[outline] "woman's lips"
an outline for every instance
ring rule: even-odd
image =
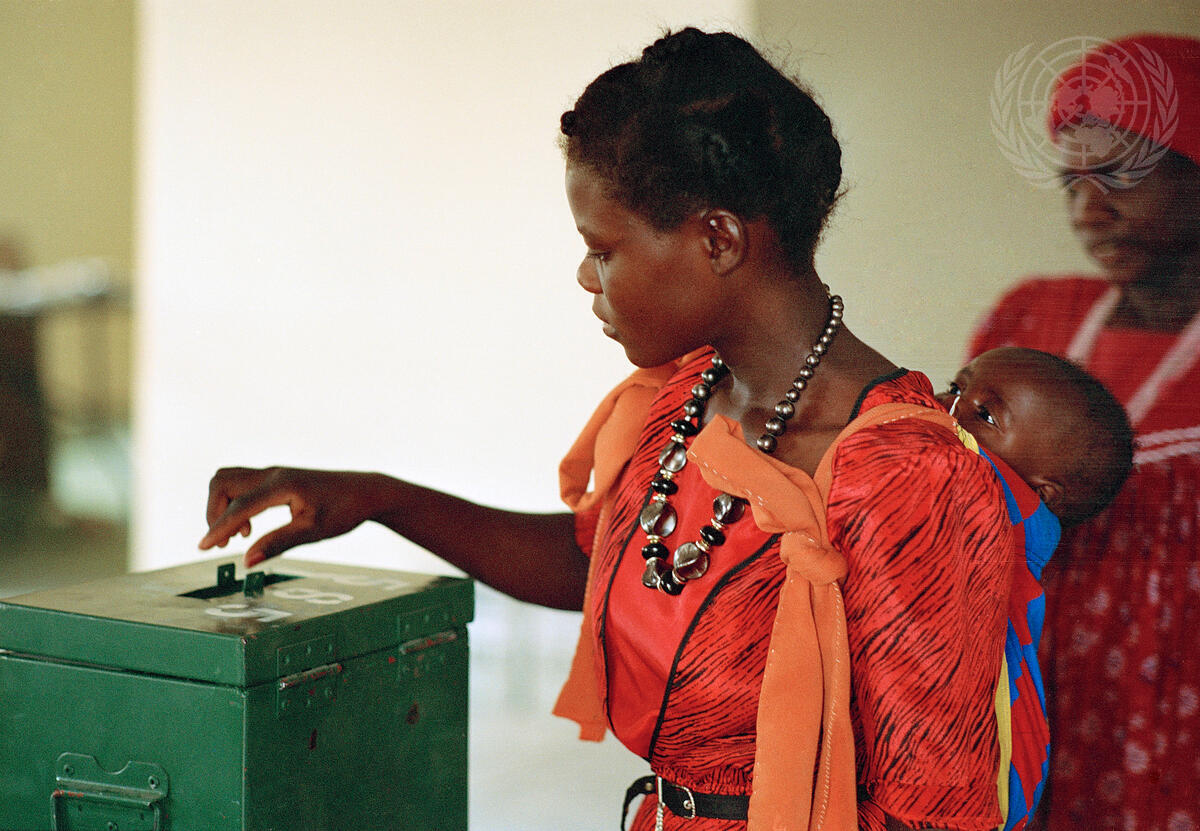
[[[1116,264],[1127,257],[1131,250],[1129,246],[1117,241],[1105,241],[1092,244],[1088,249],[1090,256],[1103,266],[1108,267]]]

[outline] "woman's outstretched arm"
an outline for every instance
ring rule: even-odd
[[[287,505],[292,520],[253,543],[244,558],[248,567],[300,545],[344,534],[367,521],[378,522],[484,583],[515,598],[555,608],[577,610],[582,608],[588,561],[576,542],[572,514],[537,514],[499,510],[381,474],[272,467],[267,469],[225,468],[216,473],[210,483],[207,513],[209,529],[200,542],[200,549],[223,547],[236,535],[250,536],[252,518],[270,507]]]

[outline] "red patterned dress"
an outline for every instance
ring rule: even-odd
[[[861,430],[842,441],[834,458],[827,522],[831,544],[846,556],[845,603],[854,696],[851,706],[859,783],[876,806],[905,821],[955,829],[989,829],[1000,823],[997,793],[999,757],[994,703],[1005,629],[1012,539],[1000,487],[989,466],[942,427],[909,418]],[[784,568],[779,557],[779,537],[760,531],[750,514],[727,528],[727,541],[713,551],[710,570],[674,597],[642,586],[644,533],[637,523],[662,450],[708,356],[703,354],[684,365],[657,393],[631,459],[617,480],[615,502],[595,548],[588,605],[609,729],[660,776],[702,793],[749,794],[752,788],[759,695]],[[689,463],[677,477],[679,492],[669,498],[679,513],[670,546],[695,538],[699,527],[712,519],[714,490]],[[903,370],[866,388],[856,411],[889,402],[908,402],[936,408],[928,378]],[[689,831],[744,828],[742,821],[676,818],[668,809],[664,827]],[[640,830],[654,827],[654,799],[645,799],[631,827]],[[581,539],[588,540],[596,517],[580,514]],[[863,828],[882,827],[869,809],[859,817]]]
[[[1105,280],[1069,277],[1025,281],[1002,299],[978,329],[971,347],[971,355],[1002,345],[1020,345],[1074,357],[1127,405],[1136,431],[1135,471],[1112,505],[1092,521],[1067,533],[1044,575],[1047,606],[1044,670],[1052,730],[1052,759],[1048,792],[1048,827],[1156,831],[1197,831],[1200,827],[1200,541],[1200,373],[1199,323],[1179,335],[1103,326],[1103,302],[1111,301]]]

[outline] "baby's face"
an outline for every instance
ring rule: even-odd
[[[1036,365],[1014,352],[1002,349],[984,353],[958,372],[948,390],[937,397],[965,430],[972,434],[984,449],[1003,460],[1048,504],[1057,500],[1054,490],[1066,466],[1062,463],[1068,451],[1066,427],[1071,421],[1063,410],[1074,398],[1053,382],[1043,378]]]

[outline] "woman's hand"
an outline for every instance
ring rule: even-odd
[[[485,507],[435,490],[376,473],[340,472],[277,467],[264,469],[230,468],[219,470],[211,480],[207,508],[208,531],[199,543],[200,548],[224,547],[235,535],[250,536],[252,517],[271,507],[285,505],[291,510],[291,521],[253,543],[244,557],[248,568],[301,544],[322,540],[349,532],[367,520],[376,521],[483,582],[518,599],[555,608],[579,610],[582,606],[588,561],[576,542],[572,514],[536,514]]]
[[[210,481],[207,514],[209,529],[198,545],[202,550],[225,546],[237,533],[247,538],[251,533],[251,519],[269,507],[285,505],[291,510],[291,520],[287,524],[265,535],[251,546],[244,557],[247,568],[296,546],[344,534],[372,517],[375,503],[371,499],[373,474],[273,467],[265,469],[227,468],[219,470]]]

